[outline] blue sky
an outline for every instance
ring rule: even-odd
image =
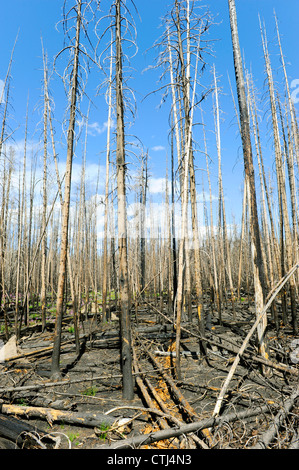
[[[18,34],[12,69],[10,118],[9,123],[12,130],[17,129],[14,135],[15,142],[23,142],[27,100],[29,94],[29,139],[35,142],[41,136],[42,103],[41,99],[42,71],[41,36],[48,56],[49,64],[63,46],[63,34],[61,26],[56,29],[56,25],[62,18],[62,0],[11,0],[1,5],[1,17],[0,40],[1,47],[0,64],[0,80],[4,79],[15,38]],[[162,0],[135,0],[141,20],[134,13],[137,32],[138,54],[132,59],[133,77],[129,83],[134,88],[137,105],[137,113],[134,125],[129,130],[143,142],[144,148],[149,150],[150,173],[159,187],[159,178],[164,178],[166,169],[166,153],[169,159],[169,100],[160,108],[161,93],[153,94],[144,99],[146,95],[159,87],[158,73],[144,70],[153,63],[156,53],[152,50],[147,51],[161,34],[159,26],[170,2]],[[272,144],[268,134],[265,92],[265,78],[258,15],[265,21],[274,73],[274,78],[279,86],[283,76],[280,69],[273,11],[277,15],[290,84],[299,77],[298,28],[299,0],[236,0],[240,41],[247,65],[252,70],[256,86],[260,94],[261,123],[263,131],[263,144],[267,168],[273,171],[273,155]],[[209,34],[211,39],[217,40],[214,45],[214,56],[206,57],[210,66],[215,64],[220,87],[222,156],[223,182],[228,216],[234,215],[239,219],[242,202],[243,160],[228,79],[229,74],[235,94],[234,73],[227,0],[206,0],[201,3],[209,8],[215,19]],[[96,96],[96,88],[103,78],[99,71],[92,70],[88,84],[88,92],[95,104],[91,107],[87,162],[90,178],[94,176],[98,162],[104,165],[105,135],[105,123],[107,119],[107,108],[102,95]],[[211,166],[213,191],[217,193],[217,163],[216,159],[212,99],[212,95],[202,104],[207,130],[208,148],[213,162]],[[50,84],[55,105],[56,131],[57,139],[61,138],[61,122],[66,102],[63,86],[58,76],[54,75]],[[208,66],[204,76],[205,83],[212,83],[212,74]],[[81,164],[81,147],[77,147],[76,163],[78,170]],[[65,148],[59,150],[59,159],[62,169],[65,159]],[[206,167],[201,155],[197,154],[196,165],[200,168]],[[198,190],[201,191],[202,172],[198,171]],[[88,104],[85,100],[81,108],[86,112]],[[132,161],[131,171],[136,170],[136,161]],[[198,130],[198,140],[202,146],[202,136]],[[101,169],[100,178],[104,182],[104,173]]]

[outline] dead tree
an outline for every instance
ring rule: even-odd
[[[75,43],[71,47],[73,50],[72,65],[72,69],[69,86],[70,100],[69,121],[67,135],[67,156],[65,178],[65,185],[63,209],[62,231],[61,240],[59,270],[59,275],[57,293],[56,318],[53,353],[52,355],[51,374],[52,378],[60,377],[60,369],[59,364],[60,354],[61,334],[66,275],[67,256],[68,246],[68,237],[71,189],[72,165],[73,160],[75,133],[77,102],[80,44],[80,36],[82,24],[82,0],[76,0],[75,4],[72,9],[74,9],[76,16]]]
[[[180,320],[184,296],[184,291],[188,290],[190,245],[188,238],[188,207],[190,199],[191,212],[192,244],[194,262],[194,279],[199,327],[202,333],[204,332],[204,316],[202,294],[201,262],[199,245],[200,241],[198,221],[196,180],[195,175],[193,128],[195,121],[194,114],[197,106],[206,96],[210,90],[204,90],[198,98],[200,83],[199,78],[205,67],[204,53],[207,48],[205,41],[205,33],[209,30],[210,21],[208,13],[200,14],[196,11],[196,2],[183,1],[175,0],[174,5],[166,21],[165,35],[162,39],[162,43],[167,46],[165,57],[162,55],[160,62],[170,73],[170,88],[172,100],[173,120],[175,133],[180,183],[180,189],[182,209],[182,227],[181,242],[179,247],[178,266],[177,297],[176,301],[177,331],[176,345],[177,351],[177,376],[180,372],[179,360],[180,334]],[[200,349],[204,352],[204,344],[200,343]],[[187,286],[183,285],[186,272]]]
[[[285,242],[284,240],[286,256],[286,271],[290,270],[293,263],[293,248],[292,237],[289,220],[287,198],[286,192],[285,175],[283,165],[283,158],[280,140],[280,133],[278,121],[278,117],[277,102],[275,92],[269,53],[267,45],[266,31],[264,26],[264,33],[262,30],[261,21],[260,25],[265,62],[266,72],[269,92],[271,112],[273,133],[275,153],[275,160],[278,191],[278,202],[280,211],[281,229],[281,236],[283,241],[283,231],[285,234]],[[297,335],[297,320],[294,278],[290,278],[290,291],[291,309],[293,333]],[[284,257],[284,249],[280,252]]]
[[[43,59],[44,71],[44,126],[43,130],[44,144],[44,157],[43,161],[44,165],[43,170],[43,203],[42,222],[42,226],[44,234],[42,242],[42,258],[41,281],[41,294],[42,326],[42,330],[44,330],[46,326],[46,305],[47,301],[46,296],[47,291],[46,288],[46,273],[47,251],[46,225],[47,213],[47,163],[48,153],[47,149],[48,141],[47,137],[48,131],[48,77],[47,58],[42,44]]]
[[[257,317],[263,309],[266,287],[260,235],[257,206],[254,171],[250,131],[249,116],[249,111],[248,111],[243,68],[239,40],[235,0],[228,0],[228,1],[233,53],[238,100],[242,142],[245,176],[248,182],[248,196],[249,204],[251,244],[255,293],[255,306]],[[259,325],[257,332],[260,352],[264,358],[268,358],[265,337],[265,332],[267,321],[266,315],[264,315]]]
[[[107,137],[106,160],[106,168],[105,191],[105,202],[104,225],[104,232],[103,265],[102,295],[102,317],[103,323],[107,318],[107,300],[108,278],[108,226],[109,204],[109,184],[110,170],[111,148],[111,133],[112,111],[112,89],[113,67],[113,40],[111,40],[110,64],[109,77],[108,104],[108,114]]]
[[[128,400],[133,399],[134,394],[133,385],[132,364],[130,311],[129,287],[127,241],[127,220],[126,197],[126,167],[125,144],[124,119],[123,75],[122,29],[121,25],[123,17],[121,11],[122,4],[121,0],[116,0],[114,5],[115,9],[115,46],[116,50],[115,67],[116,91],[116,114],[117,118],[116,127],[116,154],[117,176],[118,227],[119,270],[119,281],[121,312],[120,319],[121,341],[121,363],[123,378],[123,397]]]

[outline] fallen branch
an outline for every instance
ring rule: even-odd
[[[46,419],[51,426],[55,422],[62,422],[79,426],[90,427],[99,427],[103,424],[111,426],[117,421],[117,418],[105,415],[104,413],[79,413],[59,410],[51,408],[27,406],[9,405],[3,404],[1,408],[1,412],[6,415],[21,416],[19,417]]]
[[[276,363],[274,362],[255,355],[251,355],[247,353],[243,353],[242,357],[247,360],[251,360],[258,363],[262,364],[270,368],[273,368],[284,373],[288,373],[292,375],[299,375],[299,370],[296,369],[283,364]],[[157,350],[154,352],[156,356],[176,357],[176,351],[163,351]],[[188,351],[182,351],[179,353],[183,356],[195,358],[199,359],[200,357],[199,353]],[[237,352],[235,349],[227,347],[222,347],[230,352],[236,354]],[[233,360],[225,357],[222,358],[228,363]],[[213,343],[221,348],[222,348],[221,344],[214,341]],[[216,354],[212,350],[210,354]],[[218,358],[221,356],[217,354]],[[204,337],[201,338],[204,339]]]
[[[287,373],[298,376],[299,372],[297,369],[281,364],[276,363],[259,356],[246,353],[243,350],[242,357],[264,365],[268,367],[273,368],[282,372]],[[181,327],[182,333],[192,336],[216,346],[220,348],[220,349],[224,349],[234,354],[238,354],[238,350],[231,346],[224,345],[218,341],[216,341],[200,334],[194,332],[182,326]],[[152,306],[156,312],[175,327],[175,325],[173,321],[167,317],[159,310],[156,307]],[[270,307],[273,300],[272,296],[269,301],[270,305],[267,304],[264,310]],[[170,354],[166,352],[162,354],[164,355]],[[229,341],[228,339],[224,338],[225,341]],[[251,333],[248,342],[252,335]],[[258,322],[259,324],[260,319],[259,317]],[[246,337],[244,341],[248,340]],[[184,355],[184,351],[181,353]],[[171,355],[175,355],[172,352]],[[281,285],[280,289],[283,287]],[[253,324],[253,328],[255,329]],[[246,346],[247,348],[247,341]]]
[[[172,379],[160,365],[153,356],[147,349],[143,347],[149,357],[159,371],[163,376],[165,380],[168,384],[179,403],[179,405],[183,410],[184,413],[188,415],[189,419],[193,421],[199,418],[198,414],[196,412],[192,407],[178,388],[175,383]],[[208,429],[203,429],[202,432],[203,436],[207,439],[210,444],[212,444],[212,438]]]
[[[136,376],[136,383],[139,388],[140,392],[142,393],[143,397],[147,404],[150,409],[154,409],[156,408],[155,404],[151,398],[145,386],[141,377],[140,376]],[[136,352],[134,346],[133,348],[133,364],[135,372],[140,372],[139,369],[137,361]],[[162,428],[168,428],[167,423],[164,418],[162,418],[159,423]],[[165,409],[161,411],[165,412]]]
[[[141,344],[144,350],[151,360],[156,367],[163,376],[165,380],[168,384],[177,400],[179,401],[180,407],[182,407],[184,412],[188,415],[190,419],[194,420],[194,419],[199,417],[195,410],[194,410],[180,391],[172,379],[161,366],[156,360],[152,354],[145,348],[143,346],[141,342]]]
[[[291,442],[288,448],[289,449],[299,449],[299,436],[298,432],[295,432]]]
[[[21,353],[17,355],[9,357],[8,359],[5,359],[5,362],[12,362],[21,358],[28,357],[39,356],[46,355],[51,353],[53,348],[52,344],[51,346],[28,352]],[[73,347],[69,345],[71,344],[69,343],[73,343],[73,340],[69,340],[67,341],[62,343],[61,348],[64,352],[68,352]],[[67,351],[65,351],[66,349],[68,347]]]
[[[283,421],[287,416],[293,406],[296,399],[299,395],[299,386],[297,386],[291,395],[288,399],[284,401],[282,408],[277,414],[272,424],[267,430],[259,439],[255,445],[250,448],[252,449],[266,449],[275,437]]]
[[[0,394],[15,392],[30,391],[38,390],[42,388],[47,388],[59,386],[63,386],[73,384],[84,382],[93,382],[98,380],[102,380],[121,379],[123,375],[119,374],[111,374],[106,376],[94,376],[71,380],[65,380],[49,382],[45,382],[33,385],[23,386],[15,386],[3,388],[0,388]],[[139,372],[137,373],[133,373],[133,377],[141,374],[145,374],[145,372]]]
[[[144,445],[148,445],[161,440],[177,437],[183,434],[196,433],[202,430],[215,427],[225,423],[248,418],[259,415],[259,414],[269,412],[270,406],[265,404],[263,407],[243,411],[238,413],[234,412],[218,417],[213,417],[186,424],[179,427],[166,429],[145,435],[132,437],[110,445],[99,445],[95,448],[102,449],[120,449],[137,448]]]
[[[173,416],[169,413],[167,408],[164,402],[159,395],[148,379],[144,377],[145,384],[140,376],[136,376],[136,382],[146,402],[151,409],[155,409],[156,407],[149,394],[147,391],[146,386],[149,388],[153,396],[160,408],[164,414],[162,418],[159,422],[160,427],[164,429],[168,428],[165,418],[171,423],[175,424],[177,426],[182,426],[182,421]],[[133,360],[135,372],[140,372],[139,369],[136,354],[135,348],[133,346]],[[199,438],[192,433],[191,438],[198,444],[202,447],[207,447]]]
[[[2,445],[2,448],[33,448],[31,447],[40,448],[45,448],[44,444],[40,445],[37,441],[36,437],[45,438],[52,447],[55,443],[55,438],[41,430],[37,429],[37,427],[24,422],[12,416],[8,417],[0,414],[0,436],[2,437],[0,445]],[[12,446],[8,445],[13,442]]]
[[[3,388],[0,389],[0,394],[13,392],[24,391],[31,391],[38,390],[42,388],[46,388],[72,384],[84,382],[92,382],[96,380],[105,380],[115,378],[122,378],[122,374],[118,374],[119,375],[96,376],[77,379],[71,380],[64,380],[52,382],[45,382],[33,385],[23,386],[15,386]]]
[[[245,350],[251,337],[265,314],[267,310],[271,305],[273,301],[282,288],[293,274],[299,266],[298,262],[277,284],[275,289],[273,289],[273,293],[263,309],[257,317],[255,322],[250,330],[247,335],[239,351],[236,356],[228,375],[224,383],[220,393],[217,399],[215,407],[213,412],[213,416],[217,416],[220,411],[222,403],[230,382],[233,376],[241,357]]]

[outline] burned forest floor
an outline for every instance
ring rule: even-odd
[[[0,449],[40,448],[47,449],[98,449],[115,448],[168,449],[236,449],[259,448],[279,449],[298,448],[299,400],[298,381],[299,369],[297,355],[299,347],[299,337],[294,335],[289,324],[275,328],[270,319],[267,326],[268,360],[260,357],[256,343],[256,331],[252,336],[232,376],[222,402],[218,420],[212,419],[217,399],[243,342],[255,321],[254,305],[243,298],[235,304],[234,314],[230,302],[223,308],[221,322],[216,311],[207,318],[205,334],[200,338],[196,308],[193,304],[192,321],[184,316],[181,333],[181,377],[178,381],[175,374],[175,327],[165,304],[148,301],[139,305],[137,313],[132,309],[133,366],[135,382],[134,399],[130,401],[123,400],[120,361],[119,323],[116,310],[111,321],[103,323],[92,313],[83,316],[80,333],[81,350],[76,354],[71,314],[64,317],[61,353],[61,379],[52,382],[50,375],[54,327],[54,319],[48,322],[46,330],[42,332],[38,320],[31,326],[24,326],[14,353],[0,362]],[[205,313],[211,313],[208,301],[205,305]],[[4,334],[0,339],[6,344]]]

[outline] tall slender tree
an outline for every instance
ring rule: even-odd
[[[46,221],[47,219],[47,176],[48,140],[47,136],[48,132],[48,76],[47,57],[42,43],[43,60],[44,72],[44,126],[43,130],[44,144],[43,149],[44,153],[43,164],[43,200],[42,223],[43,234],[42,245],[42,258],[41,281],[41,293],[42,327],[43,331],[46,327],[46,305],[47,301],[46,296],[47,293],[46,288],[46,273],[47,251]]]
[[[118,228],[119,269],[119,285],[121,310],[120,319],[121,341],[121,362],[123,381],[123,397],[128,400],[132,400],[134,396],[134,385],[132,371],[131,332],[130,315],[129,283],[128,264],[127,214],[126,201],[126,167],[125,144],[124,117],[123,75],[122,30],[122,17],[121,8],[122,4],[121,0],[116,0],[114,5],[115,7],[115,46],[116,50],[115,67],[116,97],[116,156],[117,178]]]
[[[249,114],[245,89],[245,84],[242,60],[239,39],[235,0],[228,0],[230,22],[232,43],[238,101],[244,164],[245,174],[248,184],[248,198],[249,204],[251,244],[254,280],[256,316],[258,316],[263,308],[266,288],[260,234],[257,205],[254,170],[253,161],[249,118]],[[265,333],[267,322],[267,318],[265,314],[257,329],[260,353],[267,358],[268,356],[265,337]]]
[[[60,378],[60,368],[59,363],[60,355],[61,333],[66,276],[68,240],[70,206],[71,184],[75,134],[77,97],[78,90],[79,55],[80,51],[80,35],[82,23],[82,0],[76,0],[74,7],[76,14],[75,41],[73,48],[72,67],[72,71],[70,79],[70,103],[69,120],[67,136],[67,156],[65,178],[65,185],[63,209],[62,230],[60,254],[59,273],[57,294],[56,317],[55,332],[51,368],[51,379]]]
[[[278,203],[280,210],[280,219],[282,223],[281,228],[281,238],[285,232],[285,240],[284,242],[286,255],[285,265],[286,263],[286,272],[291,269],[293,262],[293,250],[292,237],[289,219],[286,189],[282,150],[281,146],[277,104],[269,52],[268,50],[265,25],[263,33],[262,29],[261,20],[260,25],[265,62],[267,79],[268,83],[270,102],[274,143],[275,153],[275,162],[277,179],[278,193]],[[291,308],[293,331],[295,335],[297,332],[297,319],[295,293],[295,285],[294,278],[293,275],[290,279],[290,286]],[[281,255],[284,256],[284,251],[281,251]]]
[[[110,169],[111,147],[111,134],[112,112],[112,90],[113,68],[113,36],[112,34],[111,43],[109,79],[108,102],[108,111],[107,132],[106,165],[105,193],[104,225],[104,237],[103,244],[104,242],[103,253],[103,269],[102,292],[102,320],[106,322],[107,316],[107,300],[108,278],[108,227],[109,205],[109,185]]]

